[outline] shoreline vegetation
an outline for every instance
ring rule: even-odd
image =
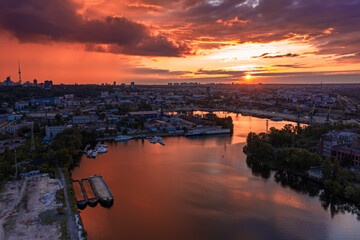
[[[271,169],[280,173],[284,173],[308,179],[312,182],[314,181],[307,177],[306,172],[312,167],[317,167],[322,171],[323,177],[320,185],[323,190],[325,195],[340,200],[345,200],[359,207],[360,205],[360,175],[348,169],[352,163],[346,162],[339,162],[336,158],[332,157],[322,158],[316,150],[316,146],[322,134],[335,130],[339,130],[351,128],[360,130],[360,126],[355,124],[349,124],[337,123],[332,125],[328,124],[322,125],[312,125],[302,128],[298,126],[286,125],[281,129],[271,128],[268,133],[261,133],[257,134],[252,132],[248,133],[247,142],[243,149],[247,157],[247,162],[249,166],[255,165]]]

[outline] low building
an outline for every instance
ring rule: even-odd
[[[94,115],[82,115],[80,116],[73,116],[72,121],[73,124],[84,124],[96,122],[98,119],[98,117]]]
[[[345,157],[350,157],[352,161],[352,165],[359,167],[360,165],[360,149],[356,148],[354,148],[344,145],[336,145],[338,146],[334,146],[332,150],[332,156],[337,158],[340,162],[344,160]]]
[[[46,137],[50,138],[50,139],[55,137],[58,134],[65,130],[67,128],[64,126],[46,126],[45,129],[46,133]]]
[[[158,111],[141,111],[137,112],[129,112],[128,115],[130,118],[139,117],[141,119],[157,118],[161,115],[160,114]]]

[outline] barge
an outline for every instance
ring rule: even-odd
[[[80,209],[84,209],[85,208],[87,204],[86,195],[84,195],[83,187],[82,186],[79,180],[73,180],[72,183],[78,208]]]
[[[83,187],[85,197],[86,195],[87,204],[92,207],[96,206],[98,202],[98,198],[97,198],[93,189],[89,181],[89,179],[83,179],[82,178],[81,183]]]
[[[110,207],[113,203],[113,199],[114,201],[113,195],[105,181],[102,176],[103,175],[92,175],[94,176],[90,176],[89,179],[91,185],[94,191],[95,195],[98,199],[101,205],[105,207]]]

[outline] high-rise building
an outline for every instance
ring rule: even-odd
[[[33,80],[33,84],[36,88],[38,83],[37,79],[35,79]]]
[[[116,81],[114,81],[113,84],[113,86],[116,86]]]
[[[135,82],[131,82],[131,88],[134,88],[135,86]]]

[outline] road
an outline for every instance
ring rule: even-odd
[[[67,228],[70,239],[71,240],[76,240],[78,239],[77,234],[78,230],[77,225],[74,218],[72,213],[71,210],[69,202],[68,195],[67,187],[64,175],[61,169],[58,166],[58,171],[59,171],[62,183],[64,187],[64,194],[67,212]]]

